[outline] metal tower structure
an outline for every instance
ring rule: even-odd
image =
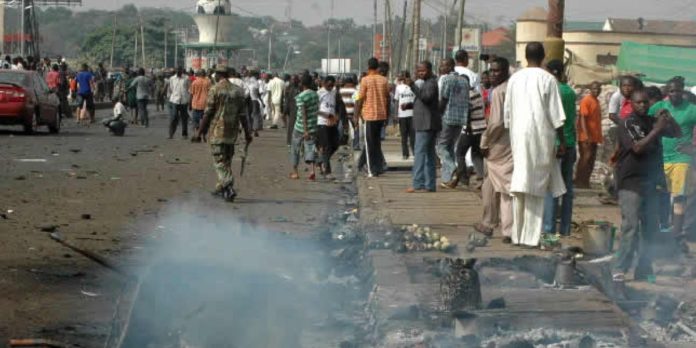
[[[11,7],[18,8],[21,14],[19,35],[14,36],[20,41],[20,55],[28,56],[40,57],[40,37],[39,24],[37,19],[35,10],[36,6],[82,6],[82,0],[0,0],[0,8]],[[0,30],[4,33],[4,14],[3,10],[0,17],[0,26],[3,30]]]

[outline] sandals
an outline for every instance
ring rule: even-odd
[[[616,273],[612,275],[612,281],[618,283],[624,283],[626,278],[624,273]]]
[[[495,231],[491,228],[485,226],[481,223],[477,223],[473,225],[473,227],[476,231],[485,235],[488,237],[492,237],[494,232]]]
[[[292,180],[299,180],[299,174],[295,173],[290,173],[288,177]],[[310,174],[308,178],[309,181],[316,181],[316,174],[312,173],[314,174]]]

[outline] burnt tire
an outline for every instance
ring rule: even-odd
[[[60,132],[61,126],[61,116],[59,111],[56,111],[54,124],[48,124],[49,132],[52,134],[57,134]]]

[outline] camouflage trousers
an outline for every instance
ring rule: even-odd
[[[211,144],[211,148],[213,157],[215,171],[218,178],[216,188],[216,190],[220,190],[224,188],[233,186],[234,182],[234,179],[232,167],[232,161],[234,154],[234,144]]]

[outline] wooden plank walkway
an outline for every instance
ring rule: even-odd
[[[409,171],[400,170],[389,172],[377,178],[367,178],[360,176],[358,180],[361,218],[364,224],[386,216],[393,225],[427,225],[459,246],[455,254],[448,255],[436,252],[398,254],[381,251],[377,254],[376,275],[375,280],[379,289],[383,289],[379,306],[387,312],[400,305],[389,298],[408,299],[409,305],[416,301],[423,308],[435,309],[439,304],[439,279],[424,272],[423,258],[459,257],[484,259],[495,258],[512,260],[524,256],[548,257],[550,253],[537,250],[528,250],[503,244],[499,235],[489,241],[489,245],[469,253],[465,249],[473,224],[481,220],[483,207],[481,199],[476,192],[465,189],[449,190],[440,189],[435,193],[411,194],[404,192],[411,184],[411,175]],[[498,297],[503,297],[508,305],[504,310],[492,310],[476,312],[487,322],[505,323],[515,329],[552,328],[596,332],[617,332],[630,329],[630,320],[621,310],[596,289],[572,290],[547,289],[542,287],[523,288],[514,286],[482,286],[484,303]],[[594,197],[579,194],[577,210],[589,210],[598,219],[615,221],[618,215],[616,209],[598,205]],[[383,146],[389,158],[400,154],[397,141],[389,140]],[[563,242],[570,244],[582,243],[578,238],[569,238]],[[380,271],[381,264],[388,266]]]

